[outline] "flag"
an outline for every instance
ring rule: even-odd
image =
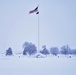
[[[29,14],[34,13],[36,12],[37,14],[38,10],[38,6],[33,10],[29,11]]]
[[[39,10],[38,12],[35,14],[39,14]]]

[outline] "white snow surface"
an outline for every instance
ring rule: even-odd
[[[17,56],[4,56],[0,55],[0,75],[76,75],[76,57],[74,56],[73,56],[70,58],[65,57],[61,57],[57,58],[56,56],[48,56],[45,58],[37,58],[33,57],[19,56],[21,57]]]

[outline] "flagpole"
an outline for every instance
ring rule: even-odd
[[[40,48],[40,31],[39,20],[39,10],[38,12],[38,53],[40,50],[39,51]],[[39,3],[38,6],[39,8]]]
[[[39,26],[39,10],[38,12],[39,3],[38,6],[33,10],[29,11],[29,14],[36,12],[36,13],[38,16],[38,50],[39,52],[40,44],[40,36],[39,29],[40,31]]]
[[[38,50],[39,52],[40,44],[40,36],[39,29],[40,31],[39,26],[40,28],[39,23],[39,13],[38,16]]]

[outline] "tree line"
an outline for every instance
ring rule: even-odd
[[[62,46],[60,49],[57,47],[52,47],[48,50],[45,44],[44,46],[43,44],[42,48],[43,49],[39,51],[40,54],[47,55],[51,54],[57,56],[58,54],[69,55],[76,55],[76,49],[72,49],[67,45]],[[23,53],[21,54],[26,55],[30,55],[28,56],[35,55],[37,52],[38,54],[37,47],[35,46],[36,45],[30,42],[26,42],[22,45],[23,49]],[[6,51],[5,55],[8,56],[9,55],[13,55],[13,52],[11,47],[9,47]]]

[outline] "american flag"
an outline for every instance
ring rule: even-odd
[[[38,6],[33,10],[29,11],[29,14],[34,13],[36,12],[37,14],[38,10]]]

